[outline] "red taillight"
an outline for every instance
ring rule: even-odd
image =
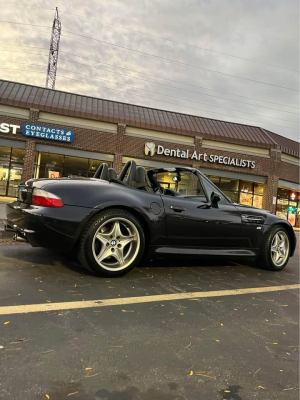
[[[57,196],[56,195],[41,189],[33,189],[32,200],[32,204],[34,205],[50,207],[62,207],[65,205],[64,204],[61,198]]]

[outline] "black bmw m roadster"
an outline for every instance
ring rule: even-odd
[[[75,249],[82,266],[95,274],[105,276],[119,276],[129,271],[139,263],[143,256],[164,258],[174,256],[238,258],[253,258],[263,268],[275,271],[283,269],[294,252],[296,244],[296,239],[292,226],[286,221],[264,210],[237,204],[233,202],[198,170],[184,167],[151,169],[147,171],[130,160],[118,177],[116,171],[105,164],[101,165],[93,178],[30,179],[19,187],[17,200],[7,205],[7,225],[16,232],[16,236],[27,241],[33,246]]]

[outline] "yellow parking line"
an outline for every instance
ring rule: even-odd
[[[229,290],[223,290],[203,292],[189,292],[147,296],[131,297],[97,300],[81,301],[67,302],[53,303],[33,304],[13,306],[6,306],[0,307],[0,315],[5,315],[27,313],[42,312],[68,310],[90,308],[95,308],[111,306],[116,306],[132,304],[136,304],[176,300],[193,299],[213,297],[231,296],[260,293],[281,291],[298,289],[300,288],[300,284],[295,284],[291,285],[287,285],[263,287],[249,288]]]

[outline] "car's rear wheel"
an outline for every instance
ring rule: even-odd
[[[126,273],[138,264],[143,254],[145,245],[145,239],[142,226],[136,217],[124,210],[112,209],[100,213],[92,219],[85,229],[81,237],[79,245],[78,256],[81,263],[85,268],[100,276],[118,277]]]
[[[283,227],[279,226],[275,226],[268,232],[264,241],[262,248],[261,255],[259,261],[260,266],[265,269],[276,271],[282,270],[287,264],[289,260],[290,252],[290,241],[289,236],[287,232]]]

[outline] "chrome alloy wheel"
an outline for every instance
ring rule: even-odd
[[[287,235],[284,231],[277,231],[272,240],[271,247],[271,257],[274,264],[278,267],[282,266],[286,261],[289,255],[289,239]]]
[[[120,271],[131,265],[137,256],[140,248],[140,235],[135,225],[129,220],[124,218],[116,217],[117,218],[112,218],[104,222],[95,232],[92,244],[92,249],[94,257],[98,264],[103,268],[109,271]]]

